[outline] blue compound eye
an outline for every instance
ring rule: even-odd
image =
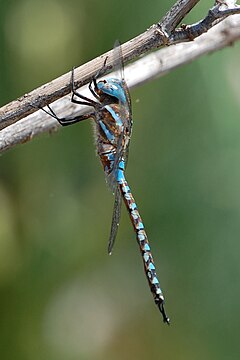
[[[126,100],[126,95],[124,90],[122,86],[117,79],[111,79],[113,78],[106,80],[102,80],[97,83],[97,89],[108,95],[112,96],[116,98],[122,102],[125,102]]]

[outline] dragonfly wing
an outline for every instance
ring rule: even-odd
[[[113,246],[114,245],[117,233],[120,220],[121,211],[121,207],[122,199],[119,187],[116,187],[115,193],[115,197],[113,213],[111,227],[110,235],[108,243],[108,254],[111,255]]]
[[[120,80],[124,79],[124,67],[122,53],[121,44],[119,40],[116,40],[114,44],[113,51],[113,70],[115,73],[117,78]]]
[[[131,102],[129,92],[126,83],[124,79],[124,67],[121,46],[119,42],[120,41],[116,41],[114,47],[114,69],[120,82],[125,94],[126,98],[121,100],[120,96],[117,111],[118,109],[119,118],[122,122],[122,126],[121,133],[118,138],[113,166],[109,175],[107,181],[110,187],[115,194],[115,199],[114,206],[111,229],[108,247],[109,254],[111,254],[112,250],[115,240],[119,224],[120,219],[121,207],[122,198],[120,190],[117,183],[117,175],[120,163],[123,159],[125,166],[127,162],[129,142],[130,140],[132,124],[131,107]]]

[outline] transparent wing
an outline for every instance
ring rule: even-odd
[[[129,91],[126,83],[124,77],[124,68],[122,52],[121,47],[119,40],[116,40],[114,45],[113,54],[114,59],[113,62],[114,63],[113,68],[117,78],[121,81],[121,85],[124,90],[126,94],[126,102],[119,101],[119,115],[123,123],[123,128],[120,138],[119,136],[113,168],[108,180],[111,189],[115,190],[116,184],[114,188],[114,184],[116,181],[115,176],[119,163],[122,158],[125,160],[125,166],[127,161],[129,142],[128,142],[127,146],[123,146],[123,139],[126,134],[126,129],[128,129],[129,135],[129,139],[131,135],[132,125],[132,120],[131,103]]]
[[[113,53],[113,70],[116,74],[116,77],[120,80],[124,81],[124,68],[122,52],[121,45],[119,41],[120,40],[116,40],[114,44]]]
[[[127,131],[129,134],[129,139],[130,139],[132,125],[131,104],[129,92],[126,83],[124,79],[124,70],[122,54],[120,42],[116,41],[114,45],[114,66],[113,66],[116,76],[121,83],[121,85],[126,93],[126,101],[119,101],[119,115],[121,119],[123,124],[123,128],[121,134],[118,139],[115,157],[114,161],[113,168],[107,179],[111,189],[115,194],[115,198],[114,205],[111,228],[109,240],[108,245],[108,253],[111,254],[112,250],[116,237],[120,220],[122,198],[116,179],[116,174],[118,170],[119,164],[123,158],[126,167],[128,155],[129,140],[127,141],[127,147],[125,143]]]
[[[113,213],[111,227],[111,229],[108,244],[108,254],[111,255],[113,246],[115,242],[116,237],[119,225],[121,212],[121,207],[122,201],[121,194],[119,188],[120,187],[116,187],[115,193],[115,197]]]

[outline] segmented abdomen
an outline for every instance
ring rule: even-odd
[[[129,186],[125,178],[124,169],[124,161],[122,160],[119,165],[117,180],[121,193],[128,211],[135,231],[137,236],[137,241],[139,245],[143,261],[145,271],[151,291],[153,295],[155,302],[159,308],[159,309],[162,314],[164,322],[169,323],[169,319],[166,314],[163,306],[164,304],[164,298],[156,272],[154,263],[148,239],[144,227],[143,222],[139,213],[136,203],[132,194]]]

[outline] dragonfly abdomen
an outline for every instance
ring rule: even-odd
[[[144,268],[149,285],[155,301],[159,309],[162,314],[164,322],[169,323],[169,319],[166,314],[164,308],[164,297],[160,285],[156,272],[154,262],[149,243],[147,235],[139,212],[136,203],[129,186],[125,177],[124,170],[124,161],[122,160],[119,165],[117,180],[124,202],[129,213],[132,224],[134,229],[136,233],[137,239],[143,260]]]

